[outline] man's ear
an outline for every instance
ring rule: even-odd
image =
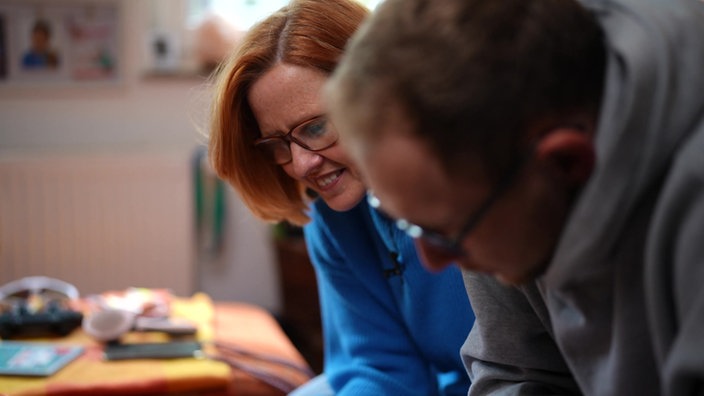
[[[538,142],[536,148],[536,157],[543,167],[556,177],[573,186],[579,186],[585,183],[591,174],[595,165],[595,151],[591,136],[583,131],[578,129],[566,127],[554,129],[542,137]]]

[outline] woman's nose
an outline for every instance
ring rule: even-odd
[[[290,147],[292,159],[292,165],[294,174],[298,177],[303,178],[307,176],[311,171],[313,169],[321,164],[324,158],[319,154],[308,150],[294,143],[291,143]]]

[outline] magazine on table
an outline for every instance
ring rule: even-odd
[[[0,375],[45,376],[50,376],[71,362],[83,353],[84,346],[44,342],[2,341],[0,344]]]

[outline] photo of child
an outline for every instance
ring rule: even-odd
[[[22,58],[22,68],[26,70],[45,69],[54,69],[58,68],[60,61],[59,53],[52,47],[52,27],[48,21],[43,19],[37,19],[32,26],[30,34],[30,46],[25,52]]]

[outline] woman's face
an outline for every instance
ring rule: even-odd
[[[329,76],[311,68],[279,63],[267,72],[253,84],[248,96],[248,100],[261,131],[261,137],[283,135],[306,120],[325,114],[321,98],[321,89]],[[366,188],[347,155],[337,143],[326,149],[315,152],[310,151],[294,143],[290,144],[292,160],[285,164],[281,165],[286,173],[317,193],[333,210],[342,211],[351,209],[365,196]]]

